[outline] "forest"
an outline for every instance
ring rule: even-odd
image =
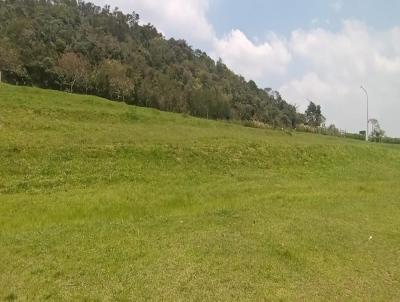
[[[85,94],[91,94],[130,104],[213,119],[236,120],[258,122],[274,127],[294,128],[298,125],[306,123],[306,116],[297,112],[296,107],[286,102],[277,91],[267,88],[259,88],[254,81],[246,79],[230,70],[220,59],[216,61],[202,51],[191,47],[185,40],[167,39],[151,24],[141,24],[139,15],[135,12],[126,14],[109,6],[100,7],[88,2],[69,0],[2,0],[0,4],[0,69],[3,81],[14,84],[27,85]]]

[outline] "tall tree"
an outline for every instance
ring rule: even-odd
[[[322,110],[320,105],[316,105],[314,102],[310,102],[306,111],[305,112],[305,120],[307,125],[314,127],[320,127],[325,121],[326,120],[322,113]]]
[[[376,119],[370,119],[370,122],[372,126],[372,131],[370,135],[370,139],[377,142],[381,142],[383,137],[385,136],[385,132],[381,127],[379,121]]]

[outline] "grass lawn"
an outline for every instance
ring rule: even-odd
[[[324,301],[400,301],[400,147],[323,136],[248,128],[225,122],[210,121],[107,101],[101,98],[0,84],[0,301]]]

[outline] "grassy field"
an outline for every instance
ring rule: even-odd
[[[229,123],[203,120],[181,115],[134,107],[97,98],[1,84],[0,93],[0,300],[11,301],[370,301],[400,301],[400,148],[330,137],[247,128]]]

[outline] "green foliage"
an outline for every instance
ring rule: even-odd
[[[346,132],[342,134],[343,137],[352,139],[361,140],[365,140],[365,135],[358,134],[354,133],[350,133]]]
[[[12,80],[17,81],[17,79],[22,79],[26,76],[26,72],[22,64],[18,51],[12,47],[11,43],[6,39],[0,39],[0,71],[2,74],[3,80]]]
[[[108,97],[112,99],[125,101],[125,99],[133,95],[134,91],[134,85],[133,81],[128,76],[128,69],[126,66],[115,60],[106,60],[101,63],[96,72],[95,78],[95,82],[98,86],[98,90],[103,90]]]
[[[305,113],[305,121],[307,125],[314,127],[319,127],[324,123],[326,119],[325,118],[322,114],[321,106],[317,105],[312,102],[311,101]]]
[[[139,16],[135,12],[126,15],[107,6],[100,8],[91,3],[61,0],[53,1],[21,0],[0,0],[0,68],[4,68],[5,80],[12,83],[23,83],[48,88],[92,94],[141,106],[152,107],[166,111],[179,112],[212,119],[236,119],[261,122],[277,127],[294,127],[298,121],[296,108],[284,101],[278,93],[258,88],[254,81],[246,81],[229,70],[221,60],[215,62],[206,54],[199,50],[193,50],[184,40],[166,39],[151,25],[139,25]]]
[[[382,143],[393,144],[400,144],[400,138],[384,137],[382,139],[381,137],[381,141]]]
[[[350,133],[343,131],[339,130],[336,126],[332,124],[331,126],[325,127],[324,125],[319,127],[315,127],[307,125],[300,125],[296,127],[296,131],[301,132],[311,133],[324,135],[335,136],[345,138],[360,140],[365,140],[365,134],[361,134]]]
[[[384,136],[385,136],[385,132],[381,127],[377,119],[370,119],[369,123],[370,122],[372,126],[372,131],[370,135],[370,140],[376,142],[381,142]]]

